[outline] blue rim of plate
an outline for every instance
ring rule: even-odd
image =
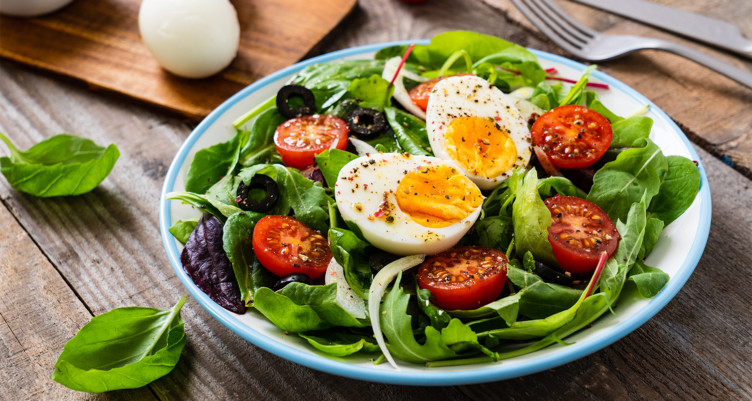
[[[670,128],[676,131],[693,159],[697,161],[702,180],[699,195],[701,202],[697,232],[688,257],[665,287],[642,308],[614,326],[603,329],[597,338],[586,339],[560,349],[555,352],[520,362],[512,368],[502,362],[490,363],[487,367],[465,370],[444,370],[427,368],[419,371],[375,369],[339,361],[315,354],[302,351],[267,337],[238,321],[235,315],[215,303],[195,285],[183,270],[176,240],[169,231],[171,224],[171,201],[166,201],[166,194],[172,191],[180,169],[193,146],[212,124],[232,106],[255,91],[283,77],[296,72],[310,65],[377,51],[385,47],[415,43],[426,44],[430,41],[425,40],[399,41],[367,45],[332,52],[303,61],[278,71],[246,87],[225,101],[208,115],[192,132],[180,148],[172,162],[167,173],[160,198],[160,231],[164,246],[173,269],[187,290],[207,312],[231,330],[256,346],[285,359],[323,372],[366,381],[405,385],[442,386],[481,383],[508,379],[535,373],[562,365],[586,356],[615,342],[635,330],[656,314],[678,293],[694,270],[704,250],[709,233],[711,216],[711,198],[706,173],[692,144],[670,117],[653,103],[632,88],[610,76],[597,70],[591,75],[642,103],[650,106],[651,111],[667,122]],[[579,71],[584,69],[585,65],[567,58],[545,52],[531,49],[537,57],[573,68]]]

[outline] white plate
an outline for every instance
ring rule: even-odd
[[[371,58],[375,51],[387,46],[417,42],[404,41],[364,46],[334,52],[299,63],[279,71],[245,88],[227,100],[198,125],[178,151],[168,171],[160,199],[160,222],[162,239],[169,259],[175,272],[191,295],[214,317],[237,334],[265,350],[296,363],[333,374],[375,382],[416,385],[453,385],[495,381],[534,373],[573,361],[611,344],[639,327],[665,306],[680,290],[698,263],[707,241],[711,215],[711,201],[709,187],[703,165],[699,165],[702,181],[699,194],[689,209],[677,220],[665,228],[654,250],[649,256],[647,264],[658,267],[670,275],[671,279],[662,291],[651,299],[625,299],[620,302],[615,314],[605,314],[590,327],[567,338],[572,345],[555,345],[531,354],[499,362],[455,367],[431,368],[402,362],[398,371],[388,364],[374,365],[367,357],[335,358],[318,352],[296,335],[286,335],[253,309],[242,315],[234,314],[217,305],[193,283],[184,271],[180,262],[181,246],[167,230],[178,220],[197,217],[199,211],[178,201],[166,201],[165,194],[183,190],[185,174],[196,151],[231,138],[234,134],[233,121],[270,97],[294,74],[309,65],[344,58]],[[688,139],[668,116],[650,101],[626,85],[596,70],[591,79],[609,84],[611,90],[598,90],[603,103],[618,115],[627,115],[647,105],[651,106],[648,116],[655,120],[651,137],[667,155],[681,155],[699,162],[699,158]],[[544,68],[555,67],[561,76],[577,79],[585,66],[566,58],[534,50]]]

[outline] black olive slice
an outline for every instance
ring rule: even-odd
[[[276,105],[280,113],[287,118],[294,118],[313,114],[315,109],[315,97],[312,91],[301,85],[286,85],[279,90],[276,97]],[[302,99],[302,106],[293,108],[290,104],[290,99],[295,97]]]
[[[536,261],[534,273],[536,274],[545,281],[551,283],[569,286],[573,285],[574,278],[570,275],[559,271],[544,264]]]
[[[261,174],[255,174],[248,185],[241,181],[236,192],[236,199],[238,206],[243,210],[257,212],[266,212],[272,208],[279,198],[279,189],[277,183],[267,175]],[[260,189],[264,191],[265,195],[263,199],[257,201],[249,198],[249,192],[254,189]]]
[[[367,108],[357,108],[348,115],[347,121],[349,129],[354,133],[363,136],[374,136],[386,130],[387,124],[384,114],[376,110]]]
[[[281,289],[287,285],[296,282],[298,282],[306,284],[310,284],[310,278],[306,274],[300,273],[291,273],[281,277],[274,285],[273,290],[277,291]]]

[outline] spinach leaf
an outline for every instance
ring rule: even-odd
[[[226,219],[224,215],[209,201],[205,195],[196,194],[191,192],[171,192],[166,195],[166,200],[180,200],[185,204],[190,204],[218,218],[222,223]]]
[[[238,177],[248,183],[253,176],[258,173],[267,175],[274,179],[280,189],[280,198],[273,208],[275,214],[286,214],[290,207],[294,211],[296,219],[313,228],[323,233],[327,231],[329,222],[328,205],[334,202],[327,194],[321,184],[308,179],[301,175],[299,171],[279,164],[257,165],[246,168],[240,171]]]
[[[8,147],[11,157],[0,157],[0,170],[12,187],[19,191],[39,197],[48,197],[78,195],[91,191],[109,175],[120,154],[118,149],[113,143],[106,148],[97,145],[91,140],[68,134],[59,134],[48,138],[24,151],[17,149],[10,139],[0,132],[0,138]]]
[[[648,139],[654,121],[651,118],[643,116],[635,116],[612,123],[613,137],[610,148],[631,147],[639,143],[639,139]]]
[[[194,219],[180,220],[173,225],[173,226],[169,228],[170,233],[181,243],[184,245],[188,240],[190,235],[195,228],[198,222],[198,218]]]
[[[276,293],[272,289],[265,287],[261,287],[253,293],[254,301],[254,307],[265,316],[276,326],[281,330],[288,332],[297,333],[309,331],[322,330],[333,326],[321,318],[311,306],[307,305],[298,305],[286,296]]]
[[[568,179],[560,176],[551,176],[539,180],[538,190],[542,198],[548,198],[558,194],[565,196],[573,196],[581,198],[584,198],[588,195],[585,193]]]
[[[252,280],[251,269],[256,258],[253,252],[252,243],[253,232],[255,225],[264,215],[259,213],[249,212],[239,212],[229,217],[224,225],[222,241],[224,250],[232,266],[239,289],[242,300],[246,306],[250,306],[252,299]]]
[[[536,85],[529,101],[535,105],[545,110],[549,110],[559,106],[559,103],[562,97],[563,87],[559,82],[552,85],[545,81],[542,81]]]
[[[238,206],[236,200],[236,193],[241,179],[238,176],[230,175],[225,176],[218,182],[209,188],[205,196],[208,202],[218,210],[225,218],[242,211]]]
[[[393,131],[400,148],[404,151],[416,155],[432,155],[425,122],[411,114],[402,111],[392,107],[387,107],[384,111],[387,120]]]
[[[659,218],[667,225],[683,214],[686,210],[693,202],[700,187],[701,179],[699,171],[696,165],[690,160],[681,156],[669,156],[666,158],[668,166],[668,171],[662,182],[658,193],[651,202],[648,211],[652,217]]]
[[[380,76],[383,70],[384,60],[338,60],[330,62],[312,65],[305,68],[294,77],[291,81],[296,84],[303,85],[314,93],[316,100],[316,106],[318,110],[326,109],[342,99],[347,93],[353,79],[370,77],[374,75]]]
[[[273,141],[273,137],[277,127],[287,120],[278,110],[275,106],[258,115],[251,127],[249,136],[247,141],[240,151],[237,163],[243,166],[249,166],[262,163],[281,163],[281,158],[277,152]]]
[[[644,263],[637,261],[629,273],[628,280],[635,284],[641,296],[648,298],[655,297],[666,284],[669,280],[669,275],[657,268],[646,265]]]
[[[645,232],[640,251],[637,257],[638,260],[643,260],[654,248],[665,225],[663,221],[654,217],[649,217],[646,223]]]
[[[499,38],[468,31],[454,31],[440,34],[433,37],[428,47],[431,63],[430,68],[435,68],[439,66],[453,54],[458,51],[466,51],[470,58],[478,66],[485,64],[494,64],[518,71],[527,81],[528,86],[534,86],[545,79],[545,72],[540,66],[535,56],[523,47]]]
[[[223,224],[215,217],[205,213],[192,233],[181,254],[181,262],[185,271],[195,284],[215,302],[219,305],[230,311],[240,314],[245,313],[246,307],[242,300],[237,280],[232,266],[223,247]]]
[[[587,107],[599,113],[605,117],[613,124],[620,121],[624,119],[624,118],[617,115],[610,111],[606,106],[602,104],[596,93],[591,91],[585,91],[587,102]]]
[[[93,318],[72,339],[67,342],[55,365],[52,379],[73,390],[96,393],[120,389],[126,389],[142,387],[170,372],[176,365],[186,342],[183,320],[180,316],[180,311],[186,300],[185,296],[180,298],[173,307],[165,310],[143,307],[131,307],[117,308]]]
[[[339,172],[343,166],[359,156],[352,153],[334,148],[336,149],[328,149],[315,156],[315,160],[329,188],[334,188]]]
[[[266,287],[259,288],[254,294],[254,307],[282,330],[297,333],[326,329],[333,326],[354,327],[363,327],[368,325],[364,322],[353,317],[336,302],[336,283],[323,286],[317,286],[300,283],[292,283],[275,292]]]
[[[201,149],[196,153],[186,174],[185,179],[185,191],[201,194],[205,193],[208,189],[226,175],[236,159],[241,148],[248,139],[248,131],[237,130],[233,138],[226,142],[219,143],[209,147]]]
[[[666,159],[658,146],[648,139],[639,140],[640,147],[627,149],[620,153],[615,160],[605,164],[593,177],[593,186],[586,198],[601,207],[613,221],[620,220],[625,221],[629,210],[632,204],[639,201],[645,195],[647,204],[658,193],[661,185],[662,178],[668,167]]]
[[[354,79],[351,83],[348,88],[349,95],[356,99],[361,107],[371,108],[381,111],[386,107],[391,106],[391,99],[394,88],[386,80],[381,77],[381,73],[367,78]]]
[[[370,286],[373,278],[373,274],[368,259],[368,248],[370,248],[370,244],[360,238],[353,232],[342,228],[331,228],[328,234],[328,238],[330,242],[330,247],[334,258],[343,268],[346,280],[355,293],[362,298],[367,300]]]
[[[372,333],[358,333],[346,332],[341,328],[305,333],[299,333],[299,336],[305,339],[312,346],[323,353],[337,357],[344,357],[361,351],[368,353],[379,352],[379,346],[374,342]]]
[[[508,248],[513,238],[514,231],[513,222],[510,216],[504,215],[487,217],[478,221],[475,226],[475,231],[478,245],[496,249],[504,251]]]
[[[559,265],[553,256],[551,245],[548,240],[548,228],[552,224],[550,212],[543,202],[537,189],[538,185],[537,171],[532,169],[525,174],[521,183],[515,185],[515,200],[512,206],[515,244],[517,254],[520,258],[528,251],[532,252],[536,259],[546,264],[555,266]],[[521,170],[513,174],[524,174]],[[513,181],[510,186],[514,183],[518,181]]]

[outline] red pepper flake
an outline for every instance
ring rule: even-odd
[[[383,216],[384,215],[384,211],[380,209],[373,214],[373,216],[379,218]]]

